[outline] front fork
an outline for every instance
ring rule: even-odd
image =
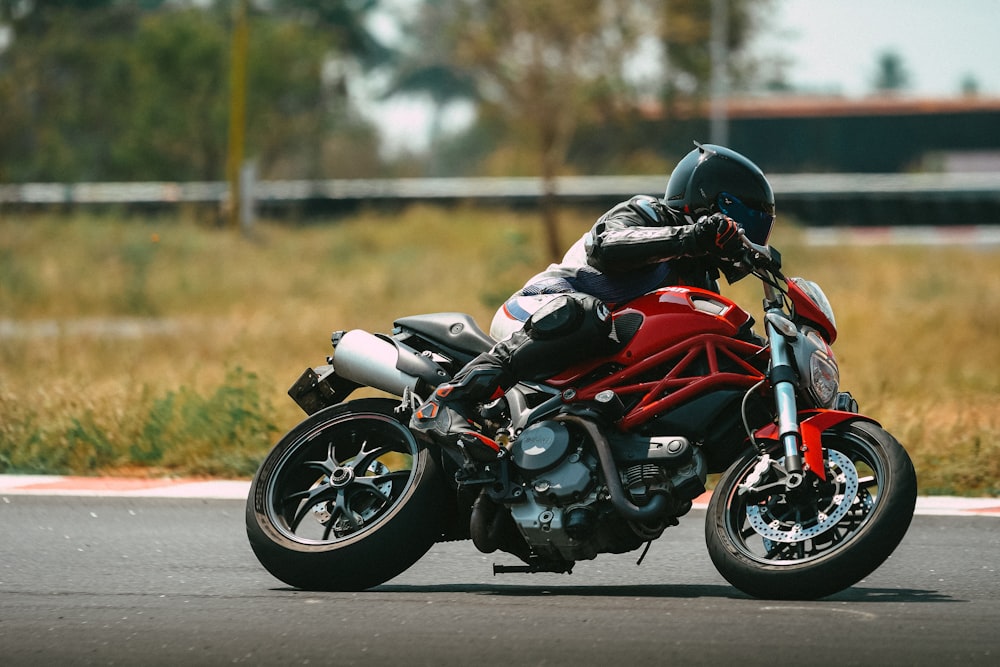
[[[770,379],[775,398],[777,421],[753,432],[752,439],[760,451],[758,463],[740,487],[741,494],[749,493],[764,497],[773,492],[796,489],[803,484],[805,473],[810,472],[822,480],[827,480],[822,441],[822,432],[848,421],[861,420],[878,424],[873,419],[857,413],[856,402],[850,399],[854,409],[809,409],[800,413],[797,406],[795,387],[797,378],[793,364],[793,355],[789,343],[798,333],[794,325],[779,308],[770,308],[765,318],[765,329],[768,337],[771,360]],[[784,457],[782,464],[774,460],[766,452],[769,448],[764,442],[779,443]]]
[[[789,325],[793,324],[779,310],[769,311],[765,321],[765,328],[769,342],[771,361],[770,377],[776,403],[778,436],[783,449],[785,476],[784,483],[790,490],[797,487],[803,482],[803,462],[801,454],[801,446],[802,438],[799,427],[797,404],[795,390],[795,370],[792,364],[792,355],[786,334],[790,334],[795,329],[782,333],[779,329],[782,320]],[[822,478],[825,472],[820,451],[820,463],[819,467],[809,465]]]

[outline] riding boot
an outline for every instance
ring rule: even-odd
[[[477,404],[498,399],[518,381],[542,379],[607,348],[613,337],[613,325],[607,307],[600,301],[590,295],[560,294],[530,316],[522,328],[471,361],[455,375],[451,381],[438,386],[430,399],[416,409],[411,420],[413,430],[441,443],[461,447],[472,459],[493,460],[500,451],[500,446],[474,429],[469,418]]]
[[[449,381],[438,386],[430,398],[416,409],[411,420],[412,429],[445,446],[455,446],[469,454],[475,460],[487,461],[495,459],[501,448],[496,442],[475,430],[469,417],[477,404],[490,402],[499,398],[517,381],[510,368],[511,353],[528,339],[527,335],[520,331],[472,360]]]

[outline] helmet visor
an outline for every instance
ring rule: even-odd
[[[742,227],[747,237],[756,244],[763,245],[767,243],[773,224],[775,215],[749,207],[737,198],[724,192],[719,194],[717,201],[718,210]]]

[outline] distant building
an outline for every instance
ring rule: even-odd
[[[728,101],[728,145],[752,158],[772,179],[782,213],[812,225],[959,225],[1000,224],[1000,99],[974,96],[944,99],[917,99],[900,96],[884,96],[861,99],[797,95],[734,99]],[[647,125],[640,135],[655,138],[657,150],[670,162],[690,150],[692,140],[709,141],[708,104],[698,107],[643,110]],[[920,175],[902,181],[905,174]],[[875,179],[864,175],[883,174]]]
[[[924,99],[890,96],[853,99],[838,97],[781,96],[733,99],[728,102],[729,146],[753,157],[765,171],[774,173],[817,172],[888,173],[924,171],[1000,171],[1000,99],[974,96],[939,99]],[[707,106],[695,112],[664,114],[657,111],[647,112],[648,122],[660,127],[654,135],[664,137],[663,151],[672,154],[682,154],[692,137],[708,138]]]

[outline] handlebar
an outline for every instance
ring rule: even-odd
[[[745,251],[741,262],[751,269],[759,269],[774,272],[780,276],[781,260],[780,252],[768,245],[759,245],[751,241],[741,230],[741,238]]]
[[[762,279],[765,299],[765,309],[780,307],[782,302],[781,295],[782,291],[778,282],[785,282],[785,278],[781,272],[781,256],[777,250],[768,245],[759,245],[753,242],[741,231],[741,238],[744,248],[744,255],[740,262],[749,272],[753,272]]]

